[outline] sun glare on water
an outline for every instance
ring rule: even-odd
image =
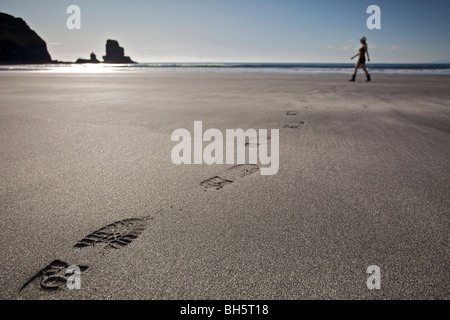
[[[115,65],[95,64],[72,64],[68,65],[59,65],[49,69],[44,71],[55,73],[110,73],[116,71],[115,69]]]

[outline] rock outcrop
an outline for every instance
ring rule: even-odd
[[[130,59],[130,57],[124,55],[124,48],[120,47],[118,42],[116,40],[112,40],[108,39],[106,45],[106,54],[103,58],[105,63],[117,63],[121,64],[128,63],[137,63]]]
[[[99,63],[101,62],[97,59],[95,54],[93,53],[91,53],[90,58],[90,60],[84,59],[79,58],[79,59],[75,62],[79,64],[86,63]]]
[[[4,13],[0,13],[0,64],[31,64],[52,63],[45,41],[40,38],[21,18],[16,18],[10,15]]]

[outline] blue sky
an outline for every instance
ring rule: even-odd
[[[367,36],[372,63],[395,62],[402,63],[450,60],[450,1],[446,0],[315,0],[127,0],[0,0],[0,11],[23,18],[46,42],[53,59],[72,61],[80,57],[88,58],[93,50],[99,59],[105,52],[106,39],[116,39],[125,49],[125,53],[140,62],[351,62],[350,57],[355,54],[359,44],[358,38]],[[74,4],[81,8],[81,30],[70,30],[66,27],[67,7]],[[381,8],[381,30],[369,30],[366,25],[368,6],[374,4]]]

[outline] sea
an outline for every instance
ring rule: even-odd
[[[15,65],[0,65],[0,71],[21,71],[54,72],[94,73],[111,72],[207,72],[230,73],[267,73],[290,74],[351,74],[354,67],[354,63],[148,63],[126,64],[65,64]],[[450,75],[450,63],[393,64],[381,63],[368,63],[366,65],[371,74],[403,74],[410,75],[417,74],[440,75]]]

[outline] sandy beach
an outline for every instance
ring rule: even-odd
[[[1,299],[449,299],[449,249],[448,245],[450,177],[450,77],[418,75],[376,75],[370,84],[359,74],[356,83],[348,83],[349,75],[306,75],[231,73],[178,73],[124,72],[97,74],[42,73],[37,72],[0,72],[0,269]],[[231,165],[175,165],[171,159],[171,133],[180,127],[192,131],[195,120],[203,122],[204,129],[279,129],[280,164],[277,175],[265,176],[255,173],[233,178],[233,182],[218,190],[205,188],[201,183],[210,178],[232,175]],[[62,280],[45,273],[66,264],[88,267],[81,273],[81,290],[52,290]],[[366,270],[371,264],[381,267],[381,290],[368,290]],[[125,242],[109,248],[104,244],[116,231],[128,234]],[[87,245],[91,239],[100,239],[96,246]]]

